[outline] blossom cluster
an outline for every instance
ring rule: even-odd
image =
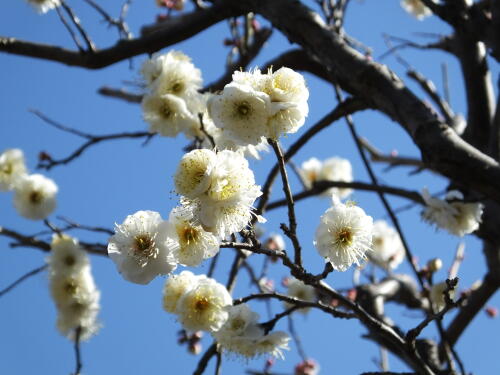
[[[279,331],[271,333],[265,332],[264,328],[257,323],[259,316],[249,308],[247,304],[234,305],[230,294],[223,285],[204,275],[195,275],[188,271],[184,271],[179,274],[171,276],[165,283],[163,294],[163,307],[167,312],[175,314],[180,322],[186,330],[193,331],[201,330],[210,332],[219,344],[222,350],[250,358],[265,354],[269,354],[282,358],[282,349],[288,349],[287,345],[289,338],[286,333]]]
[[[155,54],[143,63],[141,71],[146,90],[142,103],[143,115],[144,120],[149,124],[149,131],[168,137],[175,137],[182,132],[188,139],[201,141],[203,147],[208,148],[216,147],[220,150],[226,149],[241,152],[248,156],[259,158],[259,151],[267,150],[267,144],[265,140],[258,145],[239,145],[232,138],[225,136],[221,130],[215,126],[208,112],[207,103],[214,94],[208,93],[200,93],[203,81],[201,71],[195,67],[188,56],[178,51],[170,51],[165,54]]]
[[[14,205],[18,213],[23,217],[34,220],[41,220],[46,218],[56,209],[56,196],[58,188],[54,181],[40,174],[33,174],[29,175],[26,167],[22,150],[18,149],[6,149],[0,156],[0,191],[14,191]]]
[[[463,202],[464,195],[459,191],[453,190],[448,192],[444,200],[431,196],[426,188],[422,193],[426,206],[422,213],[422,219],[443,229],[454,235],[462,237],[466,234],[472,233],[478,229],[480,224],[484,206],[482,203],[469,203]]]
[[[108,246],[108,254],[116,264],[119,271],[126,280],[141,284],[147,284],[158,275],[168,274],[175,270],[178,264],[189,266],[197,266],[205,259],[212,257],[219,251],[219,239],[211,233],[204,230],[201,226],[193,224],[188,211],[176,207],[171,212],[168,220],[163,220],[158,212],[150,211],[140,211],[128,216],[122,224],[116,225],[116,233],[110,238]]]
[[[316,182],[323,181],[352,182],[353,181],[352,168],[350,161],[339,157],[333,157],[323,161],[321,161],[313,157],[302,163],[300,170],[299,168],[300,175],[305,186],[308,189],[312,188]],[[331,196],[333,193],[341,199],[345,199],[352,193],[352,189],[346,188],[338,188],[334,187],[323,191],[322,196]]]
[[[52,242],[50,255],[47,259],[49,270],[50,291],[58,310],[57,327],[61,334],[73,340],[76,340],[76,331],[79,330],[78,340],[86,340],[98,332],[100,328],[97,318],[100,308],[99,302],[100,293],[94,282],[88,257],[75,238],[65,235],[54,234]]]

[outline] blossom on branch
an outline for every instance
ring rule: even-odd
[[[147,284],[158,275],[168,274],[176,268],[177,263],[173,253],[175,247],[168,240],[167,235],[169,223],[162,220],[159,213],[151,211],[139,211],[134,214],[128,216],[122,224],[116,224],[115,233],[110,239],[108,245],[108,253],[110,257],[115,263],[119,271],[124,278],[129,281],[140,284]]]
[[[300,174],[305,185],[309,189],[313,187],[316,182],[323,181],[353,182],[353,180],[351,163],[346,159],[338,157],[332,157],[322,162],[315,158],[311,158],[301,164]],[[334,187],[324,191],[321,195],[328,196],[334,194],[341,199],[348,197],[352,193],[352,189],[346,188],[340,188]]]
[[[262,142],[262,137],[276,139],[283,134],[294,133],[303,125],[308,112],[307,98],[309,94],[303,76],[288,68],[282,68],[275,72],[270,71],[266,74],[262,74],[258,69],[248,72],[235,72],[231,83],[225,86],[220,95],[213,96],[208,102],[209,112],[216,126],[222,129],[225,135],[241,145],[256,145]]]
[[[77,240],[69,236],[57,234],[53,236],[50,256],[48,257],[50,290],[58,311],[57,327],[62,334],[73,340],[76,340],[76,330],[80,330],[79,340],[86,340],[98,332],[100,328],[97,318],[100,308],[100,293],[95,284],[91,272],[90,263],[85,252],[79,245]]]
[[[179,165],[174,179],[177,192],[182,195],[181,202],[185,208],[192,211],[194,223],[201,225],[204,229],[221,238],[243,229],[251,219],[252,213],[252,205],[256,198],[261,195],[260,187],[256,185],[253,173],[250,169],[247,161],[240,153],[227,150],[216,152],[204,149],[205,150],[194,150],[184,156]]]
[[[18,149],[6,149],[0,156],[0,191],[12,190],[17,182],[27,173],[27,169],[25,165],[24,156],[22,150]]]
[[[40,174],[35,174],[22,177],[16,184],[14,190],[14,205],[19,214],[26,218],[34,220],[40,220],[44,219],[54,211],[56,207],[56,196],[58,188],[54,181]]]
[[[217,331],[212,334],[218,343],[224,351],[242,356],[248,358],[252,358],[262,355],[274,355],[272,356],[283,358],[282,349],[288,350],[288,342],[290,339],[286,333],[281,331],[265,334],[263,327],[258,324],[259,315],[250,309],[247,304],[240,304],[235,306],[228,306],[228,318],[224,325]]]
[[[287,291],[287,295],[291,297],[295,298],[301,301],[310,302],[315,302],[317,298],[316,295],[315,288],[309,285],[304,284],[302,281],[295,278],[287,278],[286,281]],[[297,311],[303,314],[307,314],[311,308],[306,307],[298,310]],[[288,308],[295,306],[293,303],[284,302],[285,307]]]
[[[386,221],[382,220],[375,221],[373,226],[372,251],[368,253],[369,259],[384,269],[394,269],[404,260],[405,252],[401,239],[397,231],[388,225]]]
[[[219,330],[222,325],[226,322],[228,315],[226,307],[232,305],[232,299],[225,286],[210,278],[198,278],[196,284],[179,298],[176,307],[176,313],[180,322],[186,330],[194,331],[201,330],[212,332]]]
[[[426,206],[422,213],[422,219],[443,229],[452,234],[462,237],[466,234],[472,233],[478,229],[480,224],[484,206],[482,203],[468,203],[462,202],[464,197],[462,193],[456,190],[452,190],[448,192],[444,200],[439,199],[431,196],[426,188],[422,192],[422,196],[425,202]]]
[[[169,218],[170,225],[166,236],[173,242],[177,244],[173,252],[177,262],[186,266],[199,266],[203,260],[215,256],[219,251],[220,240],[211,233],[206,231],[199,225],[194,225],[192,221],[192,212],[181,207],[177,207],[171,211]]]
[[[321,217],[319,226],[316,231],[315,239],[314,243],[320,255],[330,262],[335,270],[344,271],[354,263],[359,264],[360,260],[366,259],[365,253],[371,249],[372,241],[373,219],[369,216],[360,208],[351,203],[343,204],[334,197],[333,202],[333,207],[329,208]]]

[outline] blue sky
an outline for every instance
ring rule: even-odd
[[[24,150],[29,168],[34,172],[38,153],[43,150],[57,158],[67,155],[80,144],[81,139],[49,127],[27,111],[34,108],[62,123],[91,133],[102,134],[146,129],[139,106],[100,96],[95,92],[103,85],[133,89],[122,82],[138,80],[138,69],[145,55],[96,71],[92,71],[0,53],[0,150],[16,147]],[[173,192],[172,177],[187,141],[181,137],[174,139],[155,137],[145,148],[139,140],[122,140],[95,146],[73,163],[44,173],[59,184],[58,207],[52,218],[61,214],[80,223],[110,227],[138,210],[158,210],[165,219],[178,200]],[[94,278],[102,293],[101,332],[82,346],[84,374],[118,373],[123,374],[191,373],[198,359],[176,344],[176,336],[180,326],[161,307],[161,294],[164,278],[158,278],[146,286],[131,284],[122,279],[109,259],[92,257]],[[72,344],[55,330],[56,311],[48,293],[46,274],[39,274],[0,299],[0,374],[68,374],[75,368]],[[376,369],[372,358],[378,358],[378,347],[360,336],[366,332],[356,321],[333,320],[317,312],[293,318],[308,355],[320,362],[322,373],[355,374]],[[447,33],[447,27],[434,18],[420,23],[402,11],[398,1],[388,0],[352,1],[346,25],[348,33],[372,48],[375,60],[386,51],[382,33],[421,40],[414,32]],[[22,0],[4,0],[0,5],[0,35],[71,47],[71,40],[53,12],[40,17]],[[459,239],[420,223],[418,207],[401,213],[400,219],[411,248],[423,263],[434,257],[441,257],[445,265],[436,278],[444,279]],[[499,332],[500,323],[481,312],[457,346],[468,370],[477,374],[499,373],[500,366],[494,358],[497,350],[487,332]],[[216,80],[223,71],[227,49],[221,41],[229,35],[226,23],[220,23],[195,38],[172,47],[187,53],[201,70],[206,83]],[[356,181],[369,181],[345,124],[341,121],[330,127],[303,149],[293,160],[298,164],[313,156],[322,159],[337,155],[351,160]],[[404,131],[389,119],[371,110],[354,116],[359,132],[378,148],[387,152],[396,150],[403,155],[418,156],[418,151]],[[441,63],[446,63],[449,71],[451,103],[456,112],[465,112],[464,95],[457,62],[442,53],[405,50],[403,56],[441,88]],[[305,264],[313,273],[321,270],[324,262],[313,248],[312,239],[320,216],[330,204],[327,200],[316,198],[297,203],[299,234],[304,250]],[[36,250],[8,247],[9,241],[0,236],[0,289],[24,273],[44,263],[45,254]],[[333,89],[309,75],[305,75],[310,91],[310,114],[305,126],[295,135],[283,139],[285,148],[335,105]],[[428,173],[409,175],[407,169],[394,169],[386,173],[382,165],[374,167],[383,183],[419,190],[426,186],[434,193],[446,187],[446,180]],[[479,241],[470,235],[466,240],[466,258],[460,272],[461,287],[465,288],[484,275],[485,267]],[[82,1],[70,1],[100,48],[115,42],[116,31],[108,28]],[[0,224],[30,235],[43,229],[43,224],[20,218],[12,207],[12,193],[0,193]],[[133,2],[128,18],[132,30],[136,35],[141,25],[151,23],[158,12],[154,0]],[[253,65],[260,65],[292,46],[276,31]],[[372,193],[355,192],[353,199],[375,219],[384,218],[385,213],[377,196]],[[421,314],[389,305],[388,312],[405,330],[414,327],[422,318]],[[262,369],[264,359],[246,362],[225,357],[222,370],[229,375],[243,373],[245,368]],[[275,372],[291,373],[299,358],[293,342],[284,362],[278,361]],[[273,154],[267,154],[262,161],[250,163],[261,185],[268,170],[274,163]],[[286,220],[286,211],[276,210],[267,214],[266,233],[279,232],[279,223]],[[221,263],[214,277],[225,284],[228,267],[234,255],[232,249],[223,249]],[[351,286],[352,269],[344,273],[332,273],[328,280],[335,288]],[[235,299],[248,293],[248,277],[243,272],[234,294]],[[390,56],[383,61],[404,78],[404,69]],[[83,240],[105,242],[107,237],[75,232]],[[109,1],[102,5],[115,15],[119,12],[121,1]],[[273,264],[271,274],[278,286],[285,270]],[[268,319],[261,302],[256,302],[251,306],[261,313],[262,320]],[[260,269],[263,259],[254,254],[249,261]],[[397,371],[406,368],[391,357],[391,369]],[[390,198],[393,207],[405,205],[404,199]],[[273,192],[273,198],[281,198],[281,189],[278,183]],[[301,190],[298,181],[292,176],[293,191]],[[491,305],[500,305],[499,295],[490,300]],[[196,273],[206,273],[209,264],[204,264]],[[397,272],[409,272],[408,265],[401,265]],[[424,333],[432,338],[437,334],[430,328]],[[273,312],[281,312],[281,305],[274,304]],[[204,348],[211,344],[206,334]],[[287,329],[285,320],[277,328]],[[409,82],[418,94],[423,94]]]

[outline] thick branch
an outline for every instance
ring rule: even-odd
[[[114,46],[90,53],[83,53],[66,49],[61,47],[20,40],[9,37],[0,37],[0,52],[3,52],[48,60],[57,62],[72,66],[78,66],[91,69],[99,69],[144,53],[153,53],[165,47],[187,39],[232,15],[229,8],[222,3],[218,3],[206,9],[200,9],[176,17],[172,17],[162,24],[156,32],[144,35],[138,38],[118,41]]]
[[[300,3],[286,0],[276,0],[272,2],[261,0],[242,0],[232,4],[240,10],[257,12],[267,18],[293,42],[300,44],[306,51],[318,59],[338,78],[344,89],[364,99],[371,105],[377,108],[394,120],[401,124],[421,150],[424,162],[433,169],[461,184],[477,190],[500,202],[500,168],[497,162],[465,142],[448,126],[440,121],[436,116],[415,94],[411,92],[397,76],[386,67],[367,58],[348,46],[340,35],[334,33],[322,21],[319,16]]]

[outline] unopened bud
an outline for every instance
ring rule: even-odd
[[[436,272],[441,269],[443,264],[441,259],[439,258],[435,258],[428,261],[427,266],[428,270],[433,273]]]
[[[485,309],[486,314],[491,318],[496,318],[498,315],[498,309],[496,307],[490,306]]]

